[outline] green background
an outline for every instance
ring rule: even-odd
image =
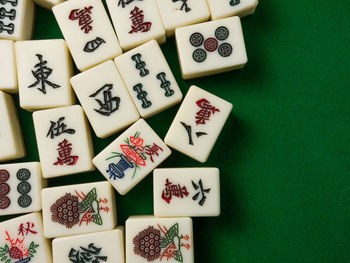
[[[233,103],[234,108],[207,162],[201,164],[175,151],[161,167],[217,167],[221,170],[222,214],[218,218],[194,218],[195,262],[277,262],[350,262],[350,127],[349,80],[350,6],[349,1],[292,1],[270,0],[260,3],[254,15],[242,19],[242,23],[249,61],[244,69],[219,75],[186,81],[181,78],[174,39],[169,39],[162,48],[184,94],[194,84]],[[136,214],[153,214],[152,176],[148,176],[129,193],[125,196],[117,195],[118,223],[123,225],[128,216]],[[63,38],[51,12],[37,7],[34,39]],[[39,161],[38,157],[31,114],[20,108],[19,113],[28,156],[21,161]],[[147,120],[160,136],[164,137],[179,106],[178,105]],[[48,182],[50,186],[105,180],[99,172],[95,172],[53,179]],[[95,153],[99,152],[120,134],[115,135],[103,140],[94,137]],[[0,217],[1,221],[11,217]]]

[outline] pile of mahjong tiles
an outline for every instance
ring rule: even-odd
[[[183,95],[159,45],[174,35],[183,79],[189,79],[241,68],[246,64],[247,58],[240,17],[254,13],[258,0],[106,0],[107,11],[100,0],[33,0],[0,0],[0,215],[26,214],[0,223],[0,263],[34,262],[39,263],[91,263],[194,262],[192,221],[190,217],[220,215],[219,168],[156,168],[171,155],[170,147],[202,163],[206,161],[232,109],[232,104],[196,86],[191,86],[182,101]],[[153,172],[154,215],[129,217],[124,226],[117,226],[115,191],[124,196],[146,176]],[[17,93],[19,97],[20,107],[33,113],[33,120],[40,162],[14,162],[26,155],[19,119],[12,96]],[[64,39],[32,40],[35,4],[42,6],[53,12]],[[181,105],[164,139],[160,138],[144,119],[152,116],[178,103]],[[54,177],[76,174],[81,175],[96,168],[107,180],[102,182],[47,187],[47,181]],[[90,126],[98,138],[105,138],[121,131],[120,136],[98,154],[94,152]],[[73,75],[73,61],[81,73]]]

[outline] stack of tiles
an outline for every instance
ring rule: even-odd
[[[109,230],[113,229],[117,225],[115,198],[113,189],[108,182],[99,182],[95,183],[91,183],[58,187],[48,188],[43,189],[42,194],[42,205],[44,229],[44,233],[45,237],[50,238],[67,236]]]
[[[207,0],[210,9],[211,15],[211,20],[215,20],[237,15],[238,16],[246,16],[254,13],[256,8],[258,4],[258,0],[220,0],[222,1],[214,0]]]
[[[45,178],[55,177],[60,176],[79,173],[95,169],[91,162],[93,155],[93,147],[90,133],[87,121],[81,106],[76,105],[72,106],[33,112],[34,125],[43,176]]]
[[[32,38],[34,21],[34,17],[35,7],[32,0],[0,0],[0,38],[10,39],[15,40],[26,40]]]
[[[120,72],[141,116],[145,118],[149,117],[166,109],[180,102],[182,98],[182,94],[170,68],[158,44],[154,39],[116,58],[115,62],[119,71]]]
[[[11,93],[17,93],[18,91],[17,80],[17,74],[16,63],[15,52],[14,41],[10,40],[0,40],[0,70],[1,68],[0,75],[0,90]]]
[[[171,36],[175,34],[175,29],[184,26],[198,23],[203,22],[208,20],[210,15],[206,0],[189,1],[185,0],[175,0],[171,1],[157,0],[157,2],[164,25],[166,32],[167,36]]]
[[[125,194],[129,191],[147,175],[167,158],[171,154],[170,150],[146,122],[142,119],[140,119],[122,134],[106,148],[93,159],[93,163],[121,195]]]
[[[200,216],[219,216],[220,212],[220,189],[219,170],[216,168],[174,168],[172,169],[156,169],[154,172],[153,182],[154,196],[154,215],[158,217],[191,216],[195,217]]]
[[[102,262],[119,263],[124,263],[124,230],[122,227],[118,227],[114,230],[113,230],[88,234],[59,238],[54,239],[52,243],[53,257],[53,263],[98,263]]]
[[[247,63],[247,57],[243,35],[240,19],[238,16],[230,18],[193,25],[176,29],[176,41],[179,59],[183,78],[187,79],[205,76],[219,73],[241,68]]]
[[[160,44],[166,42],[166,36],[164,27],[155,0],[106,0],[110,15],[114,25],[114,27],[123,50],[129,50],[150,40],[156,39]]]
[[[41,197],[40,197],[42,188],[46,186],[46,182],[41,175],[40,163],[36,162],[31,162],[27,163],[21,163],[0,165],[0,215],[5,215],[16,214],[40,211],[41,209]]]
[[[101,1],[102,0],[69,0],[53,7],[53,11],[63,35],[67,43],[76,65],[79,70],[83,71],[107,60],[114,58],[122,53],[120,46],[110,21]]]
[[[59,39],[55,40],[44,40],[20,41],[15,44],[16,50],[18,77],[20,102],[20,106],[25,109],[30,111],[72,105],[75,101],[74,95],[69,82],[70,78],[73,74],[73,70],[71,58],[66,44],[64,40]]]
[[[192,86],[188,92],[183,102],[172,123],[164,140],[167,145],[179,151],[200,162],[206,162],[213,147],[232,109],[232,104],[218,97],[195,86]]]
[[[161,262],[165,261],[171,263],[176,263],[180,262],[193,263],[194,261],[193,244],[193,231],[191,218],[156,218],[152,216],[131,216],[126,222],[126,261],[134,263]]]
[[[104,63],[88,70],[73,77],[71,80],[72,85],[81,103],[93,129],[98,137],[103,138],[111,135],[133,123],[140,117],[138,112],[113,61],[108,61]]]
[[[43,234],[42,219],[42,215],[39,213],[33,213],[15,218],[7,221],[1,222],[0,233],[0,245],[1,261],[7,263],[24,263],[28,262],[47,263],[52,263],[51,249],[49,240],[46,239]]]
[[[0,121],[1,125],[0,142],[0,162],[21,158],[25,156],[25,151],[23,139],[21,129],[18,118],[17,113],[14,102],[11,96],[1,91],[0,92]]]

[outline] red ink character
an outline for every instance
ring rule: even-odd
[[[162,193],[162,199],[169,203],[171,202],[172,196],[174,196],[180,198],[184,198],[186,195],[186,198],[189,194],[185,186],[181,187],[180,184],[174,184],[167,179],[166,178],[165,188]]]
[[[70,143],[65,139],[57,145],[60,147],[58,148],[57,149],[59,157],[57,157],[57,162],[54,163],[54,165],[65,165],[63,164],[70,165],[75,165],[77,162],[79,158],[78,156],[73,156],[71,155],[72,149],[72,144]]]
[[[34,223],[30,222],[26,222],[26,226],[25,227],[23,223],[21,223],[18,229],[18,235],[26,236],[30,233],[35,234],[37,234],[37,232],[33,230],[34,226]]]
[[[91,25],[93,21],[91,17],[91,10],[93,7],[94,6],[90,6],[82,9],[75,9],[70,12],[69,19],[72,20],[79,20],[79,26],[81,26],[81,30],[85,30],[84,31],[86,34],[90,32],[93,29]]]
[[[211,114],[215,114],[215,112],[220,112],[220,110],[219,109],[212,106],[209,101],[203,98],[199,100],[195,103],[202,109],[196,113],[196,117],[195,117],[197,126],[199,124],[206,124],[206,121],[210,120]]]
[[[133,25],[131,26],[132,30],[129,31],[129,34],[140,32],[148,32],[151,28],[152,23],[150,22],[144,22],[144,17],[143,10],[141,10],[137,7],[135,5],[135,7],[130,13],[131,16],[130,17],[131,20]]]
[[[159,146],[157,144],[153,143],[153,144],[150,148],[149,146],[145,147],[145,151],[146,153],[150,158],[153,164],[154,161],[152,156],[154,155],[159,156],[158,152],[159,150],[163,152],[163,149]]]

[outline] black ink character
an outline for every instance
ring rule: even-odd
[[[11,20],[14,20],[16,17],[16,10],[14,9],[12,9],[8,11],[3,7],[1,7],[0,10],[0,19],[5,19],[6,17]]]
[[[199,205],[202,206],[204,204],[207,197],[206,198],[205,193],[209,193],[211,189],[212,188],[204,189],[202,182],[202,181],[200,178],[198,185],[191,180],[193,186],[196,191],[199,189],[199,192],[195,194],[192,198],[195,202],[201,194],[202,197],[200,201],[199,200]]]
[[[102,261],[106,262],[108,257],[104,256],[100,256],[101,250],[103,248],[98,248],[93,244],[95,243],[90,243],[87,248],[80,246],[80,250],[71,249],[69,255],[69,260],[73,263],[99,263]]]
[[[172,2],[175,2],[173,3],[180,1],[182,2],[182,6],[181,6],[180,10],[184,10],[185,12],[189,12],[191,11],[191,7],[190,9],[187,3],[188,0],[172,0]]]
[[[106,43],[102,38],[98,37],[95,37],[97,38],[86,43],[85,48],[84,46],[84,51],[89,53],[93,52],[97,49],[104,43]]]
[[[231,0],[230,3],[231,6],[234,6],[240,4],[240,0]]]
[[[131,58],[136,63],[135,67],[141,72],[139,73],[141,77],[144,77],[149,74],[149,70],[148,70],[145,68],[146,64],[145,62],[141,60],[141,57],[142,55],[138,53],[138,54],[133,55]]]
[[[51,123],[51,125],[46,137],[50,136],[51,140],[52,139],[56,136],[58,136],[64,133],[73,134],[75,134],[75,130],[73,129],[67,129],[67,125],[62,122],[65,120],[65,117],[60,117],[58,121],[56,122],[50,121]]]
[[[113,84],[106,84],[101,88],[94,93],[88,96],[96,99],[94,100],[99,104],[100,108],[98,109],[94,109],[96,112],[100,114],[105,116],[109,116],[114,112],[118,110],[120,105],[120,101],[121,101],[119,97],[112,97],[112,94]],[[95,98],[95,97],[99,95],[101,92],[103,96],[102,95],[103,100],[102,100]]]
[[[118,6],[122,5],[122,9],[123,8],[127,5],[135,1],[136,0],[119,0],[118,5]],[[139,0],[137,1],[141,1],[143,0]]]
[[[156,75],[157,79],[161,81],[160,87],[165,90],[165,96],[168,97],[172,96],[174,93],[174,92],[171,88],[170,90],[171,83],[166,78],[166,73],[162,72]]]
[[[192,127],[183,122],[180,122],[187,132],[189,139],[189,143],[190,145],[194,145],[193,142],[192,131]],[[204,135],[207,135],[207,133],[203,132],[197,132],[195,133],[197,137],[198,138]]]
[[[148,101],[147,98],[147,92],[142,90],[143,86],[141,83],[139,83],[133,87],[133,90],[137,92],[137,99],[141,101],[142,101],[142,108],[147,108],[151,106],[152,104],[152,102]]]
[[[47,93],[46,88],[46,84],[50,86],[55,89],[60,87],[60,86],[49,81],[48,82],[48,77],[51,75],[53,70],[47,67],[47,61],[43,60],[43,56],[39,54],[35,54],[39,60],[39,64],[38,62],[34,67],[36,68],[36,71],[32,71],[33,76],[38,80],[27,88],[32,88],[37,86],[37,85],[41,84],[41,88],[38,88],[38,90],[45,94]]]

